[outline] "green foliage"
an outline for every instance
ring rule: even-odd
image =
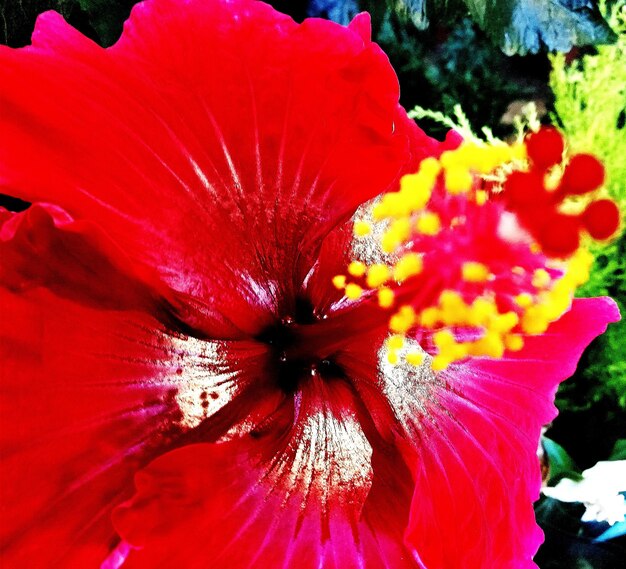
[[[469,10],[475,20],[487,33],[508,54],[536,53],[545,45],[549,50],[568,51],[574,46],[613,42],[613,34],[601,16],[597,8],[593,3],[579,0],[465,0]]]
[[[546,89],[544,82],[535,77],[541,66],[541,61],[532,66],[532,75],[519,58],[509,58],[494,46],[469,18],[462,19],[449,29],[434,28],[421,32],[412,27],[400,25],[389,17],[384,23],[376,38],[388,55],[400,78],[403,105],[408,109],[418,105],[423,108],[436,109],[446,116],[454,116],[455,105],[461,105],[473,129],[479,132],[482,125],[492,125],[504,136],[508,127],[502,127],[499,122],[512,101],[522,99],[529,100],[541,96]],[[433,136],[442,136],[447,129],[427,116],[421,124]]]
[[[16,47],[25,45],[29,43],[35,20],[40,13],[49,10],[54,10],[60,13],[69,23],[102,45],[107,46],[115,42],[121,33],[123,22],[128,18],[131,7],[139,0],[0,0],[0,20],[3,24],[0,28],[0,42]]]
[[[611,46],[598,46],[597,51],[569,64],[560,53],[551,57],[553,68],[549,83],[555,95],[553,121],[562,127],[573,150],[594,153],[602,159],[607,171],[606,192],[620,204],[622,211],[626,213],[626,129],[624,125],[626,102],[626,3],[622,0],[610,9],[603,5],[608,21],[619,39]],[[605,398],[614,398],[626,410],[626,319],[614,325],[591,346],[586,368],[581,366],[573,381],[564,384],[559,394],[558,403],[561,408],[585,408]],[[580,296],[612,296],[619,304],[622,314],[626,316],[626,236],[608,245],[596,245],[593,250],[596,260],[589,282],[579,292]],[[595,386],[588,389],[580,389],[583,385]]]
[[[403,23],[410,22],[418,29],[425,29],[432,22],[448,21],[470,15],[483,31],[508,54],[536,53],[544,46],[551,50],[569,51],[573,46],[612,42],[614,38],[612,31],[606,24],[594,2],[585,0],[385,0],[311,0],[309,9],[312,13],[321,14],[344,23],[347,14],[352,14],[359,9],[378,14],[386,6],[389,13]]]

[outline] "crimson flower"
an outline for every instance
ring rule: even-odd
[[[540,428],[555,415],[552,399],[558,383],[572,373],[582,349],[618,315],[609,300],[580,300],[543,334],[525,338],[523,349],[495,358],[479,354],[433,371],[430,366],[390,365],[382,356],[390,316],[366,295],[355,303],[330,283],[352,260],[352,217],[359,206],[390,188],[428,156],[438,156],[446,148],[421,132],[398,104],[398,83],[382,51],[371,42],[368,17],[359,15],[347,29],[320,19],[297,24],[262,3],[243,0],[153,0],[136,6],[117,45],[103,50],[50,11],[39,18],[30,47],[0,50],[0,191],[33,202],[22,214],[0,210],[2,398],[2,557],[9,567],[118,568],[357,568],[527,568],[542,538],[531,509],[540,485],[536,451]],[[424,275],[426,287],[441,287],[436,269]]]

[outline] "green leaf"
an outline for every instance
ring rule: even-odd
[[[626,439],[618,439],[615,444],[612,452],[608,460],[614,461],[621,460],[626,460]]]
[[[574,46],[583,45],[609,43],[615,40],[615,35],[602,17],[598,7],[589,0],[464,0],[472,16],[482,29],[509,55],[530,53],[537,53],[544,45],[550,50],[567,52]]]
[[[568,454],[563,447],[551,439],[543,436],[542,441],[543,448],[548,458],[550,469],[550,485],[556,484],[560,479],[565,478],[580,479],[581,475],[577,466],[573,460]]]
[[[100,45],[108,46],[113,44],[118,39],[121,34],[124,21],[128,18],[132,6],[140,0],[73,0],[79,4],[81,9],[86,14],[90,24],[97,33]]]

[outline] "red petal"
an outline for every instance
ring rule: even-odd
[[[418,442],[418,469],[407,540],[415,547],[426,566],[444,569],[475,567],[499,569],[503,567],[526,568],[535,567],[531,560],[543,537],[535,522],[531,503],[539,497],[540,471],[536,454],[541,427],[554,417],[553,397],[558,383],[573,373],[581,352],[591,340],[605,329],[607,324],[619,318],[616,306],[608,299],[576,300],[572,309],[549,329],[544,336],[526,338],[525,349],[502,360],[476,359],[451,368],[440,375],[441,383],[432,389],[422,421],[422,432]]]
[[[398,106],[398,83],[387,59],[376,45],[364,40],[361,19],[350,30],[319,19],[299,25],[260,2],[188,1],[182,10],[178,1],[162,0],[137,5],[120,41],[108,51],[100,48],[64,23],[60,16],[49,12],[40,17],[31,48],[0,50],[1,99],[4,110],[1,116],[0,183],[5,193],[60,205],[74,217],[94,221],[133,258],[156,268],[174,289],[195,294],[216,309],[227,306],[238,326],[250,332],[259,331],[278,310],[276,297],[288,303],[297,280],[308,271],[321,236],[359,204],[389,186],[409,156],[407,138],[419,130]],[[254,313],[243,308],[253,303]]]
[[[382,446],[373,451],[354,413],[355,400],[344,383],[324,383],[312,377],[291,409],[293,423],[285,433],[280,430],[257,438],[213,445],[208,444],[185,447],[157,459],[136,477],[137,492],[134,499],[116,511],[114,521],[124,540],[141,548],[131,553],[124,567],[129,569],[180,566],[190,569],[212,566],[227,566],[232,569],[255,567],[349,568],[364,567],[418,567],[402,545],[402,532],[406,519],[411,486],[408,471],[399,464],[393,451]]]

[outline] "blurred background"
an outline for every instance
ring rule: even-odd
[[[374,39],[383,47],[399,76],[402,103],[429,134],[441,139],[452,124],[486,138],[493,136],[504,139],[513,135],[521,113],[562,128],[574,152],[592,152],[604,161],[607,171],[606,192],[626,210],[626,0],[275,0],[268,3],[299,21],[308,16],[324,17],[346,25],[359,11],[371,12]],[[537,518],[547,537],[535,560],[541,568],[593,569],[626,567],[626,528],[624,499],[626,487],[626,421],[626,321],[622,320],[588,347],[574,376],[561,386],[556,399],[560,414],[547,428],[541,449],[545,488],[536,508]],[[0,0],[0,42],[15,48],[28,44],[37,14],[50,9],[60,12],[71,25],[105,47],[117,41],[135,0]],[[580,296],[609,295],[615,299],[626,316],[626,235],[610,243],[594,245],[595,264],[590,282],[580,290]],[[29,207],[26,203],[0,195],[0,205],[16,211]]]

